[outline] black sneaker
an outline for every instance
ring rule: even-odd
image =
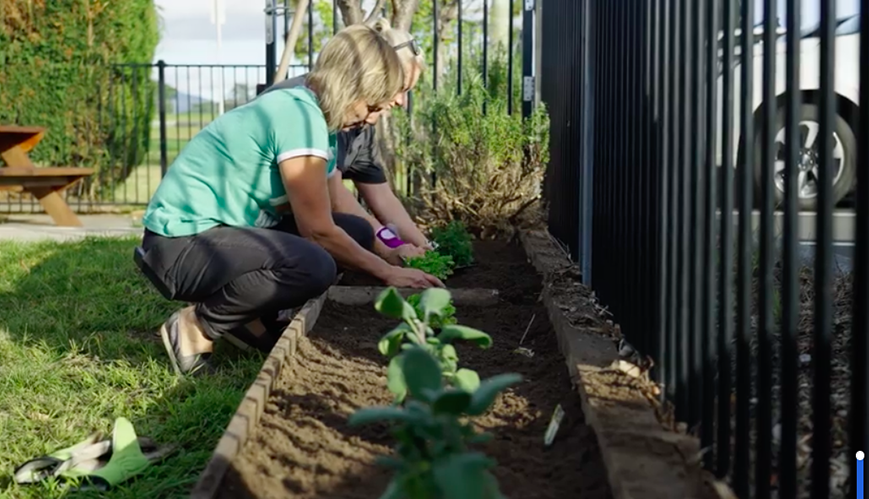
[[[162,326],[160,332],[163,343],[169,355],[171,363],[176,373],[180,375],[199,376],[205,374],[212,374],[216,371],[210,361],[212,354],[209,352],[183,356],[180,351],[180,336],[179,323],[183,309],[174,313]]]

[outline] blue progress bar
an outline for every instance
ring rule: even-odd
[[[857,487],[856,496],[857,499],[864,499],[864,482],[863,478],[864,472],[864,460],[865,456],[862,451],[858,451],[856,455],[857,460],[856,463],[856,471],[857,481],[856,489]]]

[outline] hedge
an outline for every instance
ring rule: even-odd
[[[90,187],[95,195],[100,185],[125,178],[133,167],[141,163],[149,147],[150,125],[154,112],[156,84],[151,80],[150,67],[159,38],[158,16],[153,0],[128,0],[107,2],[103,0],[4,0],[0,5],[0,113],[0,124],[33,125],[47,127],[46,136],[30,155],[39,164],[62,166],[90,166],[98,168],[98,181]]]

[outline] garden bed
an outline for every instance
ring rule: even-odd
[[[342,305],[327,301],[309,335],[298,337],[294,356],[275,381],[258,424],[229,466],[217,497],[377,498],[382,494],[390,478],[389,471],[373,463],[377,455],[388,454],[393,440],[384,424],[350,429],[346,418],[360,407],[390,403],[392,396],[385,386],[386,360],[375,347],[381,335],[395,326],[395,321],[377,314],[371,305]],[[610,498],[611,494],[595,436],[584,420],[579,397],[574,389],[540,297],[541,281],[520,245],[486,241],[475,246],[476,265],[456,273],[446,283],[451,287],[497,288],[502,304],[491,306],[457,306],[458,323],[488,331],[495,342],[488,351],[457,344],[462,364],[477,371],[482,378],[506,372],[519,372],[526,380],[500,396],[489,412],[475,420],[478,426],[496,437],[479,449],[499,461],[494,473],[504,494],[511,498],[581,497],[585,499]],[[543,438],[552,413],[559,403],[566,413],[552,447],[544,448]],[[377,285],[346,274],[341,284]],[[529,351],[516,351],[520,344]]]

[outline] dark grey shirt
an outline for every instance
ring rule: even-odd
[[[375,158],[375,126],[366,125],[360,128],[339,132],[337,136],[337,146],[338,152],[337,167],[342,173],[342,177],[357,182],[371,184],[380,184],[388,182],[382,167]],[[306,75],[302,75],[279,82],[264,90],[263,93],[279,89],[286,89],[304,85]]]

